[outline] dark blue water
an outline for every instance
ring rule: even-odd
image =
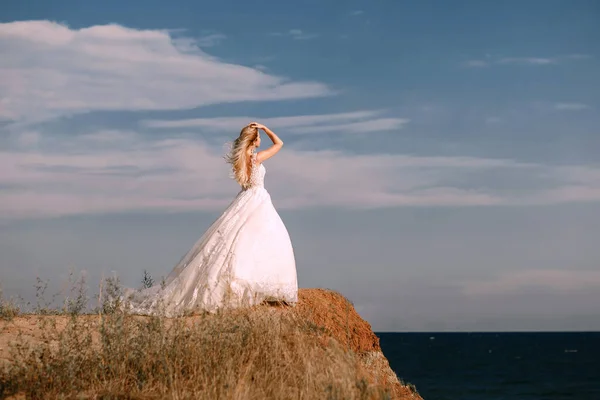
[[[400,378],[415,385],[424,400],[498,400],[502,399],[519,400],[600,400],[600,332],[588,333],[547,333],[378,333],[382,349],[392,368]]]

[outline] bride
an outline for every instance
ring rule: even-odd
[[[250,306],[267,301],[278,301],[293,304],[297,302],[298,289],[294,253],[288,232],[271,201],[270,195],[264,187],[265,168],[263,162],[272,157],[283,147],[283,141],[265,125],[253,122],[242,129],[225,160],[232,164],[233,175],[242,189],[222,214],[209,228],[173,269],[162,284],[138,291],[127,289],[125,295],[127,307],[134,313],[149,314],[157,312],[159,308],[169,317],[195,311],[215,311],[221,308]],[[267,149],[257,152],[261,142],[260,130],[264,131],[274,144]]]

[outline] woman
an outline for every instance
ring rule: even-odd
[[[243,188],[223,213],[180,261],[161,285],[135,292],[129,289],[127,295],[130,311],[146,314],[163,311],[168,317],[198,310],[214,311],[220,308],[250,306],[266,301],[278,301],[293,304],[297,302],[297,280],[294,253],[288,232],[272,203],[270,196],[264,187],[265,168],[263,162],[272,157],[281,150],[283,143],[279,137],[264,125],[253,122],[242,129],[225,160],[232,164],[233,176]],[[256,152],[261,143],[260,130],[264,131],[274,144],[268,149]]]

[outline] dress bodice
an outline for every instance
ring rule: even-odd
[[[255,187],[264,187],[264,179],[266,171],[265,166],[261,163],[256,163],[256,154],[252,154],[252,166],[250,180],[250,188]]]

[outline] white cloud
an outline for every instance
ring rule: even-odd
[[[508,272],[495,278],[479,281],[470,281],[462,283],[463,293],[470,295],[497,295],[508,294],[523,290],[530,290],[534,288],[548,289],[560,292],[575,292],[580,290],[600,288],[600,271],[578,270],[558,270],[531,269],[527,270],[512,272]]]
[[[307,115],[269,118],[257,118],[248,116],[236,117],[208,118],[203,118],[176,120],[146,120],[141,122],[144,126],[156,128],[206,127],[214,129],[229,131],[237,129],[254,120],[259,120],[266,124],[275,128],[285,128],[297,126],[303,126],[320,125],[335,122],[347,122],[355,120],[362,120],[375,117],[382,111],[364,111],[359,111],[333,114]]]
[[[592,55],[588,54],[571,54],[566,57],[566,58],[578,60],[585,60],[593,58]]]
[[[3,95],[0,111],[0,118],[31,121],[94,110],[151,110],[188,108],[219,103],[302,98],[329,95],[333,92],[324,84],[313,82],[295,82],[248,67],[224,62],[208,55],[199,48],[197,40],[171,37],[171,31],[159,30],[136,30],[117,25],[94,26],[80,29],[71,29],[64,25],[48,21],[23,21],[0,24],[0,46],[10,57],[0,57],[0,91]]]
[[[104,130],[96,132],[84,134],[79,136],[76,142],[83,143],[96,144],[108,144],[113,145],[118,144],[122,144],[125,142],[132,142],[137,139],[138,139],[138,135],[135,133],[130,131],[108,130]]]
[[[484,60],[480,59],[475,59],[469,60],[464,63],[464,66],[472,68],[477,68],[488,67],[492,65],[549,65],[558,63],[558,59],[552,58],[526,57],[504,57],[506,58],[494,59],[488,59]]]
[[[149,141],[135,132],[101,131],[74,137],[41,136],[40,142],[32,142],[26,132],[20,148],[0,151],[0,186],[11,188],[0,192],[0,218],[24,218],[111,212],[142,211],[171,212],[193,210],[218,210],[224,208],[239,189],[236,183],[228,179],[229,170],[222,158],[222,149],[214,149],[201,140],[177,138]],[[336,151],[301,151],[288,147],[267,163],[267,186],[278,208],[289,209],[324,207],[374,208],[409,206],[444,206],[550,204],[587,201],[600,201],[600,170],[584,166],[556,167],[519,163],[512,160],[465,157],[426,157],[384,154],[360,155]],[[487,170],[496,175],[508,169],[515,169],[534,186],[539,172],[556,179],[556,187],[548,189],[516,189],[509,192],[490,181],[486,186],[458,187],[453,182],[471,173]],[[22,148],[30,142],[31,148]]]
[[[578,111],[583,110],[590,109],[590,106],[586,104],[580,103],[557,103],[554,105],[554,109],[562,111]]]
[[[565,56],[545,57],[501,57],[499,58],[486,54],[485,59],[471,59],[463,63],[464,67],[477,68],[488,67],[494,65],[513,65],[536,66],[540,66],[555,65],[566,61],[581,60],[585,60],[591,58],[591,56],[584,54],[574,54]]]
[[[280,32],[273,32],[269,34],[270,36],[281,37],[290,37],[296,40],[305,40],[314,39],[320,36],[317,34],[311,33],[307,33],[300,29],[290,29],[290,30],[284,33]]]
[[[352,11],[351,14],[353,16],[357,16],[365,14],[363,10],[354,10],[356,11]]]
[[[291,29],[288,33],[293,39],[298,40],[305,40],[317,38],[319,35],[315,34],[311,34],[301,31],[303,30],[297,29]]]
[[[489,66],[489,63],[483,60],[470,60],[465,63],[465,66],[470,67],[476,68],[479,67],[484,67]]]
[[[531,65],[544,65],[555,64],[559,61],[555,58],[551,58],[529,57],[509,57],[505,58],[502,58],[496,62],[502,64],[510,64]]]
[[[302,133],[338,132],[345,133],[362,133],[384,131],[388,131],[402,128],[410,120],[401,118],[377,118],[372,120],[354,122],[341,124],[336,124],[307,127],[297,127],[290,129],[291,132]]]
[[[223,34],[219,33],[214,33],[198,38],[196,41],[198,46],[202,48],[203,47],[210,47],[215,46],[219,44],[227,38],[227,36]]]
[[[380,117],[383,111],[379,110],[363,110],[352,112],[331,114],[292,116],[268,118],[250,117],[201,118],[178,120],[148,120],[142,121],[142,125],[153,128],[188,128],[192,127],[231,132],[239,129],[251,121],[257,120],[274,129],[286,128],[289,133],[301,134],[306,133],[333,132],[354,133],[384,131],[398,129],[410,121],[405,118]]]

